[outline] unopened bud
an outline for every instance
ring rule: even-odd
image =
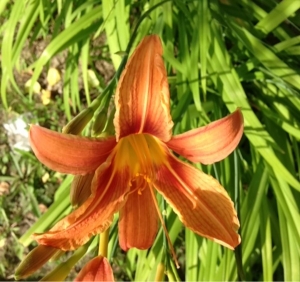
[[[27,255],[20,264],[17,268],[15,274],[15,280],[24,279],[39,269],[46,263],[47,263],[50,258],[58,252],[61,250],[54,248],[50,246],[39,245],[35,248],[29,253]]]
[[[76,207],[82,205],[85,201],[91,194],[91,183],[94,176],[94,173],[90,174],[82,175],[75,175],[71,185],[70,196],[70,198],[72,206]]]
[[[115,132],[115,128],[113,122],[116,110],[115,109],[114,107],[112,111],[111,109],[111,111],[108,118],[106,129],[105,131],[110,135],[113,135]]]
[[[92,133],[93,136],[97,136],[102,133],[106,125],[108,119],[107,114],[107,109],[102,110],[104,111],[99,112],[96,116],[93,124]]]
[[[61,77],[59,71],[55,68],[49,68],[47,75],[47,78],[46,79],[48,83],[48,87],[49,86],[51,87],[58,83],[61,79]]]
[[[90,108],[86,108],[81,112],[74,118],[63,128],[62,132],[64,133],[76,135],[80,134],[85,127],[92,118],[94,113],[92,109]]]

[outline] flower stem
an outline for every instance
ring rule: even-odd
[[[108,253],[108,249],[109,235],[109,229],[111,228],[108,228],[108,229],[101,233],[100,236],[100,241],[99,246],[98,255],[103,255],[101,256],[107,257]]]
[[[165,267],[164,263],[160,262],[157,267],[156,273],[154,281],[165,281],[164,279],[165,271]]]

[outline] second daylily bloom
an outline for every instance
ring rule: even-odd
[[[94,258],[85,265],[82,269],[77,276],[74,281],[90,281],[88,282],[97,281],[114,281],[113,272],[111,267],[107,259],[101,255]]]
[[[153,243],[158,229],[158,216],[155,190],[159,192],[173,208],[185,226],[200,235],[213,240],[231,249],[235,248],[241,241],[237,233],[239,222],[231,200],[227,193],[217,180],[175,157],[171,150],[191,161],[209,164],[222,160],[230,154],[237,146],[243,133],[243,119],[240,109],[224,118],[205,126],[176,136],[172,136],[172,128],[173,124],[170,113],[170,101],[166,70],[162,58],[162,46],[158,36],[153,35],[145,38],[139,45],[128,62],[119,81],[115,97],[116,114],[114,119],[115,135],[107,138],[89,138],[59,133],[37,126],[31,126],[30,133],[31,146],[38,159],[53,170],[76,175],[95,174],[91,183],[91,195],[83,204],[68,216],[59,222],[48,232],[34,235],[39,244],[47,245],[65,250],[72,250],[87,242],[91,236],[103,232],[112,222],[114,213],[120,212],[119,223],[119,239],[121,248],[125,250],[134,247],[147,250]]]

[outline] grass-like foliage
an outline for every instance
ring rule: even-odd
[[[236,151],[223,161],[210,166],[198,165],[201,169],[217,178],[226,189],[234,202],[240,219],[242,244],[233,252],[196,235],[188,229],[184,229],[178,218],[168,206],[164,207],[166,224],[181,266],[178,271],[174,268],[163,233],[161,228],[152,249],[145,251],[132,249],[125,254],[118,249],[116,228],[110,228],[109,258],[114,266],[116,279],[154,280],[159,264],[164,263],[168,275],[164,279],[176,279],[192,281],[229,280],[277,280],[300,281],[300,275],[300,174],[300,93],[300,17],[299,13],[300,1],[290,0],[203,0],[199,1],[177,0],[170,1],[94,0],[16,1],[0,0],[0,28],[1,64],[0,68],[2,112],[1,123],[5,122],[4,117],[13,111],[20,113],[30,112],[41,124],[58,131],[77,113],[89,106],[101,104],[99,97],[112,78],[122,61],[143,37],[152,33],[159,34],[163,43],[165,64],[167,68],[171,95],[171,113],[175,125],[173,130],[176,134],[204,125],[240,108],[243,114],[245,127],[243,139]],[[31,233],[49,229],[55,222],[70,211],[69,190],[71,179],[47,170],[29,153],[13,152],[8,148],[5,134],[1,132],[0,156],[1,162],[0,181],[9,185],[9,192],[0,194],[0,249],[10,237],[10,253],[0,260],[0,280],[11,277],[15,263],[12,251],[22,260],[23,248],[17,241],[17,237],[22,235],[21,244],[32,247]],[[60,86],[51,93],[50,104],[43,106],[41,95],[34,92],[34,85],[37,80],[43,88],[47,88],[46,73],[51,65],[61,72]],[[38,219],[25,234],[21,219],[29,212]],[[57,189],[54,202],[42,216],[38,204],[42,203],[48,206],[52,203],[53,188]],[[77,257],[77,262],[85,253],[95,254],[96,240]],[[25,94],[25,83],[30,78],[29,92]],[[115,83],[111,83],[108,96],[113,94]],[[95,75],[96,85],[91,82],[91,69]],[[41,180],[45,173],[49,173],[49,180]],[[19,211],[12,209],[14,202]],[[90,134],[89,127],[84,133]]]

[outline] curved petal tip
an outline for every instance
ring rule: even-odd
[[[223,118],[211,123],[206,126],[191,130],[182,134],[173,137],[167,144],[169,148],[191,161],[194,162],[200,162],[204,164],[211,164],[219,161],[227,157],[238,145],[243,134],[244,125],[242,111],[238,109],[235,112]]]

